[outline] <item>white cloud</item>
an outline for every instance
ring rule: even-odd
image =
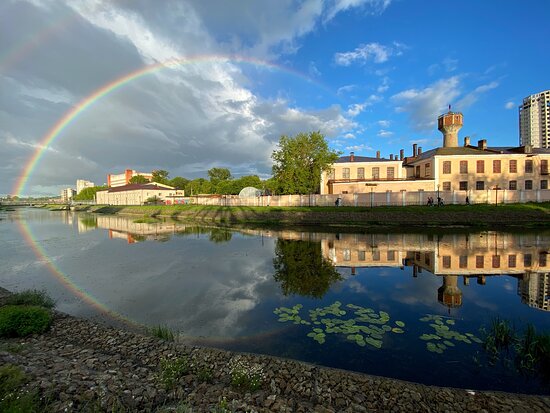
[[[361,144],[359,145],[354,145],[345,147],[346,150],[349,151],[359,152],[360,151],[372,151],[373,149],[373,148],[366,144]]]
[[[338,87],[337,94],[338,96],[342,96],[343,95],[351,92],[357,89],[357,85],[346,85],[339,88]]]
[[[378,64],[388,61],[390,57],[402,55],[403,45],[394,41],[393,46],[385,46],[375,42],[361,45],[354,50],[349,52],[340,52],[335,54],[334,59],[337,65],[349,66],[353,63],[357,62],[360,64],[364,64],[370,61]]]
[[[394,133],[390,131],[382,129],[377,133],[377,136],[382,137],[388,137],[393,136]]]
[[[358,115],[362,112],[368,107],[381,100],[381,97],[378,96],[373,94],[368,97],[367,100],[362,103],[358,104],[353,104],[349,106],[347,111],[347,115],[351,117],[354,117]]]
[[[308,70],[310,76],[313,77],[320,77],[321,75],[321,73],[317,67],[314,62],[310,62]]]
[[[499,83],[497,81],[493,81],[487,84],[483,85],[476,88],[471,92],[467,94],[463,97],[456,103],[456,107],[458,110],[462,110],[472,105],[485,93],[489,91],[498,87]]]
[[[390,126],[391,122],[388,120],[380,120],[376,123],[381,127],[384,128],[388,128]]]
[[[505,105],[505,109],[509,109],[507,110],[513,109],[517,106],[516,105],[513,101],[507,101]]]
[[[383,93],[389,89],[389,78],[386,76],[385,76],[382,81],[382,83],[378,86],[377,91],[377,93]]]
[[[357,137],[352,133],[346,133],[343,137],[346,139],[354,139]]]
[[[334,0],[328,10],[325,19],[325,21],[331,20],[335,15],[341,12],[344,12],[352,8],[363,8],[368,5],[370,8],[370,12],[373,14],[381,13],[390,5],[392,0]]]

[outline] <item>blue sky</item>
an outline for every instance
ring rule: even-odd
[[[132,71],[173,58],[192,58],[199,55],[215,55],[222,58],[155,72],[131,82],[99,100],[76,119],[50,145],[30,177],[25,194],[56,194],[80,177],[102,184],[106,175],[130,168],[145,171],[160,168],[170,171],[171,176],[200,177],[211,167],[229,167],[234,175],[257,174],[267,179],[271,168],[270,156],[280,135],[320,130],[335,150],[372,157],[378,149],[385,157],[404,148],[408,155],[414,142],[427,149],[440,145],[442,138],[435,125],[436,117],[450,105],[464,114],[465,125],[458,136],[471,136],[472,140],[487,139],[490,146],[518,146],[518,106],[524,97],[549,88],[548,22],[550,17],[550,2],[541,0],[474,1],[388,0],[221,1],[141,0],[7,0],[0,5],[0,157],[0,194],[8,194],[47,132],[68,111],[100,87]],[[231,57],[236,56],[264,64],[244,63]]]

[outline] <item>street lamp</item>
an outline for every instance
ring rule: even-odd
[[[498,184],[493,188],[496,192],[495,193],[495,206],[499,205],[498,204],[498,190],[501,189],[503,189],[498,186]]]
[[[371,210],[373,207],[373,191],[374,187],[378,186],[378,184],[371,183],[367,183],[364,185],[371,188],[370,194],[370,204]]]

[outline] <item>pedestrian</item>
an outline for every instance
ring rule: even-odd
[[[469,196],[466,196],[466,197],[465,201],[466,205],[470,205]]]

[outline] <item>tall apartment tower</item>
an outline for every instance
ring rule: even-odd
[[[530,145],[536,148],[550,148],[550,90],[547,90],[524,98],[522,104],[519,108],[519,118],[520,146]]]

